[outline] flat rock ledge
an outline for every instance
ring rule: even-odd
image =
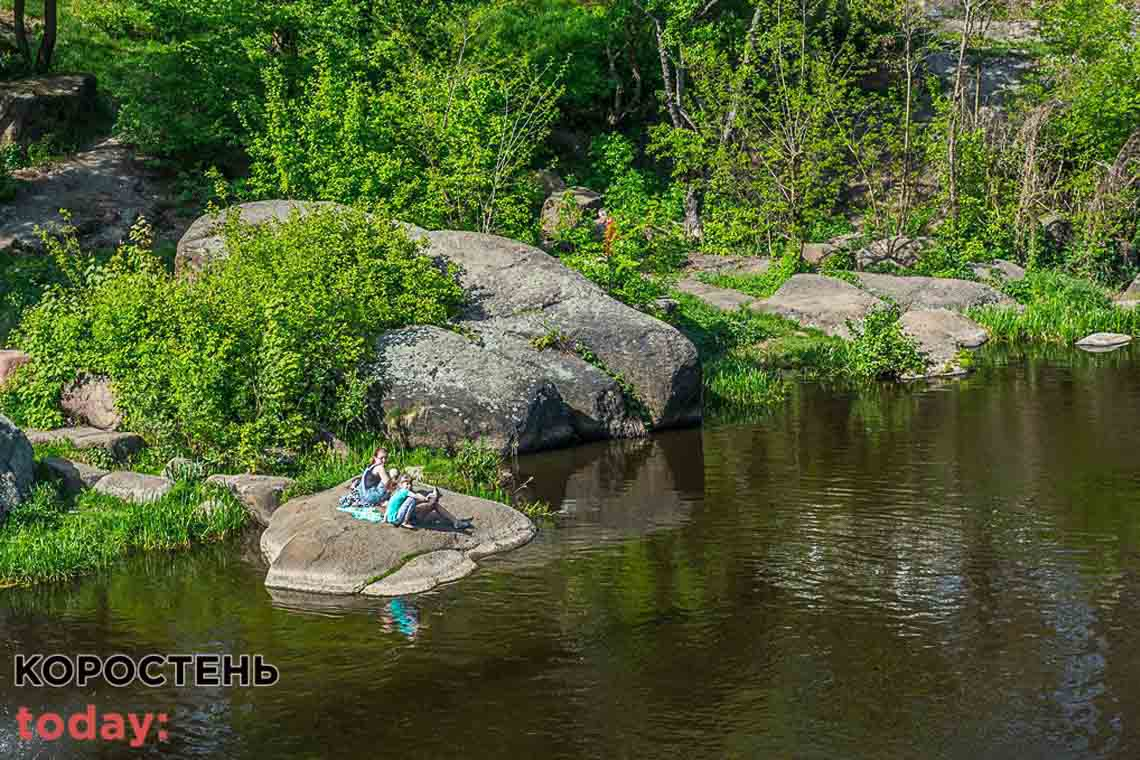
[[[1077,347],[1090,352],[1103,352],[1115,350],[1124,347],[1132,342],[1132,336],[1118,333],[1098,332],[1084,337],[1076,342]]]
[[[245,474],[237,475],[212,475],[206,479],[206,483],[227,489],[234,495],[256,522],[263,526],[269,525],[273,515],[279,506],[283,492],[296,481],[286,477]]]
[[[34,445],[53,443],[67,443],[80,450],[103,449],[116,461],[124,461],[145,447],[145,442],[140,435],[128,432],[113,432],[91,427],[72,427],[44,431],[38,430],[25,430],[28,440]]]
[[[904,332],[914,338],[928,358],[928,370],[920,378],[965,374],[957,359],[961,350],[979,347],[988,340],[986,329],[961,313],[970,307],[990,305],[1017,309],[1017,303],[989,285],[963,280],[864,273],[856,274],[858,284],[827,276],[814,274],[795,274],[768,299],[759,299],[735,290],[712,286],[693,277],[678,282],[677,289],[721,310],[730,311],[742,308],[779,315],[832,336],[848,339],[852,337],[849,325],[861,322],[870,311],[893,301],[903,310],[901,321]],[[1017,273],[1010,270],[1005,276],[1012,277]]]
[[[326,594],[386,596],[419,593],[473,573],[478,559],[528,544],[537,531],[528,517],[505,505],[441,489],[442,503],[457,516],[472,519],[475,528],[468,534],[430,525],[413,531],[357,519],[335,508],[348,483],[326,491],[290,500],[275,512],[268,528],[261,536],[261,552],[270,566],[265,583],[268,588]]]
[[[126,471],[116,471],[108,474],[99,479],[93,487],[94,491],[136,504],[145,504],[160,500],[174,488],[174,482],[161,477]]]

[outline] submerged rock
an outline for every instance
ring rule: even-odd
[[[108,475],[108,471],[79,462],[57,457],[47,457],[40,462],[41,478],[57,482],[64,493],[68,495],[74,495],[93,487],[103,478]]]
[[[1115,350],[1131,343],[1133,336],[1119,333],[1097,332],[1084,337],[1076,342],[1077,347],[1090,352],[1102,352]]]
[[[767,299],[757,300],[751,307],[757,310],[772,313],[797,321],[806,326],[814,327],[830,335],[849,338],[850,330],[847,325],[848,320],[855,322],[861,321],[873,309],[882,303],[879,299],[846,281],[821,275],[809,274],[796,274],[787,280],[774,295]]]
[[[93,487],[94,491],[136,504],[144,504],[156,501],[168,494],[174,488],[174,482],[162,477],[126,471],[116,471],[108,474],[100,479]]]
[[[145,441],[136,433],[105,431],[90,427],[72,427],[44,431],[34,430],[26,431],[28,439],[34,444],[55,443],[60,442],[69,444],[80,450],[103,449],[113,461],[125,461],[145,447]]]
[[[331,490],[291,500],[278,509],[261,539],[261,550],[270,567],[265,581],[269,588],[330,594],[392,595],[424,591],[473,572],[479,558],[521,546],[532,539],[536,529],[527,517],[505,505],[440,489],[442,503],[456,516],[473,519],[474,529],[468,534],[425,526],[413,531],[382,523],[373,523],[357,519],[335,508],[347,487],[347,483]]]
[[[903,277],[863,272],[857,275],[862,287],[879,298],[888,298],[896,302],[906,311],[913,308],[926,309],[944,308],[961,311],[971,307],[988,305],[1017,306],[1015,301],[989,285],[965,280],[915,276]]]
[[[292,479],[284,477],[246,474],[237,475],[213,475],[206,479],[206,483],[220,486],[232,492],[250,515],[262,526],[268,526],[281,501],[284,490],[294,483]]]
[[[13,424],[7,417],[0,415],[0,519],[4,516],[9,510],[23,502],[31,493],[34,477],[34,456],[32,445],[22,431]]]

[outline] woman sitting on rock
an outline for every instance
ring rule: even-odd
[[[397,489],[388,500],[386,519],[389,523],[414,530],[416,523],[422,523],[437,515],[452,526],[453,530],[462,531],[469,530],[472,526],[470,519],[458,519],[439,504],[440,494],[438,488],[434,488],[430,494],[420,494],[411,490],[414,482],[410,474],[402,474],[397,483]]]
[[[379,509],[389,500],[395,485],[392,475],[387,471],[387,461],[388,453],[385,448],[381,447],[376,450],[371,461],[360,476],[351,483],[349,492],[341,501],[341,507],[368,507]]]

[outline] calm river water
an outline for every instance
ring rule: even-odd
[[[1096,356],[1063,351],[1033,357],[990,354],[978,372],[965,381],[851,393],[799,387],[783,412],[761,423],[681,431],[643,442],[595,446],[523,459],[519,465],[566,514],[527,548],[484,564],[472,577],[432,594],[388,603],[270,596],[250,541],[173,557],[142,556],[107,575],[64,587],[0,591],[0,693],[0,756],[6,757],[489,758],[1049,758],[1140,757],[1140,349]],[[11,655],[27,652],[162,653],[197,651],[263,654],[281,669],[280,685],[258,689],[15,690]],[[143,750],[17,742],[16,706],[72,712],[90,703],[104,710],[166,710],[171,742]]]

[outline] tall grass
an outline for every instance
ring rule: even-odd
[[[235,533],[243,527],[247,518],[245,511],[228,492],[189,483],[179,483],[165,498],[146,504],[133,504],[89,490],[73,500],[62,498],[51,484],[41,483],[27,502],[14,508],[0,528],[0,586],[22,585],[65,580],[107,568],[116,561],[134,552],[183,549],[199,544],[220,540]],[[214,501],[214,508],[207,512],[199,508],[202,502]]]
[[[1023,305],[1025,310],[993,306],[979,307],[970,310],[969,315],[989,330],[993,339],[1006,342],[1030,340],[1070,344],[1093,332],[1114,332],[1140,336],[1140,309],[1119,307],[1113,303],[1107,290],[1089,281],[1050,271],[1029,273],[1024,280],[1007,284],[1002,288]]]

